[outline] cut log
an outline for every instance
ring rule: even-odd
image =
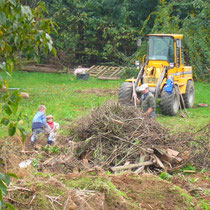
[[[151,148],[154,150],[154,154],[158,155],[157,156],[165,154],[167,152],[162,148],[158,148],[154,147],[156,148]]]
[[[111,120],[116,123],[121,125],[125,123],[122,123],[124,122],[114,119]]]
[[[179,152],[168,148],[166,151],[167,152],[169,156],[175,156],[176,157],[179,153]]]
[[[85,159],[82,160],[84,164],[88,164],[88,159],[83,158]]]
[[[48,159],[42,164],[45,165],[46,165],[52,161],[55,157],[52,157]]]
[[[156,161],[156,163],[158,166],[159,167],[164,169],[165,168],[163,164],[159,158],[155,155],[153,155],[153,156]]]
[[[150,148],[148,148],[147,151],[148,154],[154,154],[154,150]]]
[[[145,161],[145,155],[142,155],[139,160],[139,163],[141,163]]]
[[[174,163],[181,162],[183,159],[179,157],[177,157],[175,156],[179,154],[179,152],[169,149],[166,150],[157,148],[153,148],[156,156],[162,161],[168,161],[170,163]],[[173,154],[175,155],[172,155]]]
[[[140,173],[144,171],[145,166],[142,166],[138,168],[134,173],[140,174]]]
[[[183,170],[184,173],[196,173],[196,171],[192,170]]]
[[[123,165],[125,166],[130,164],[130,162],[129,161],[125,161],[127,162]]]
[[[137,168],[141,166],[147,166],[152,165],[156,162],[150,161],[148,161],[146,162],[134,164],[131,164],[124,166],[111,167],[111,170],[114,171],[126,170],[127,169]]]

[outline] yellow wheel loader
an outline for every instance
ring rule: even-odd
[[[162,113],[166,115],[170,115],[173,116],[177,114],[179,109],[180,105],[184,106],[188,108],[192,107],[194,103],[195,94],[193,78],[192,71],[192,66],[184,66],[183,46],[182,48],[183,35],[179,34],[148,34],[147,37],[148,53],[146,57],[146,61],[142,65],[137,77],[134,81],[131,79],[126,80],[122,85],[119,92],[119,103],[125,103],[132,100],[132,96],[133,90],[132,86],[132,82],[135,82],[135,88],[140,85],[146,83],[149,87],[150,91],[154,94],[156,103],[159,96],[161,100],[160,104]],[[173,85],[172,86],[171,91],[166,90],[170,80]],[[140,40],[137,40],[137,45],[139,46],[141,42]]]

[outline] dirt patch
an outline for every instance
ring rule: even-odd
[[[189,161],[193,161],[200,164],[206,163],[208,148],[206,144],[209,134],[206,134],[208,126],[198,132],[202,134],[202,138],[195,138],[196,134],[191,136],[188,134],[171,135],[168,131],[154,120],[143,115],[139,110],[132,107],[124,106],[114,103],[110,104],[108,103],[92,112],[90,116],[81,119],[69,128],[69,136],[59,136],[55,146],[46,146],[46,136],[40,136],[33,149],[30,144],[30,136],[28,136],[24,145],[22,145],[20,139],[16,137],[9,138],[0,142],[0,171],[16,173],[19,178],[18,180],[14,180],[9,188],[7,199],[19,209],[94,209],[183,209],[196,208],[196,200],[189,195],[195,196],[199,195],[201,199],[209,200],[207,192],[209,186],[209,174],[205,175],[191,175],[186,179],[181,179],[174,176],[171,183],[161,180],[156,176],[143,173],[146,172],[158,174],[164,171],[170,172],[178,169]],[[140,173],[136,171],[142,168],[137,166],[120,175],[114,174],[110,175],[114,167],[136,164],[149,161],[153,164],[143,167]],[[171,159],[166,159],[166,149],[173,149],[172,153],[179,153]],[[20,168],[19,163],[29,159],[33,161],[27,168]],[[202,192],[198,194],[198,188],[202,188]],[[162,161],[164,169],[158,161],[158,160]],[[194,161],[197,156],[200,159]],[[182,158],[180,162],[177,158]],[[132,169],[135,173],[131,173]]]
[[[138,203],[138,206],[142,208],[143,209],[188,209],[188,205],[186,201],[186,200],[176,188],[174,188],[173,184],[163,181],[161,181],[156,177],[150,174],[143,174],[142,176],[133,178],[132,175],[128,175],[124,174],[126,175],[117,176],[113,176],[112,181],[119,189],[125,191],[128,196]]]
[[[21,182],[15,182],[9,187],[7,199],[18,209],[54,209],[80,209],[95,210],[102,209],[106,210],[129,209],[185,209],[194,208],[196,205],[196,200],[189,196],[186,191],[181,191],[172,184],[158,179],[157,177],[147,174],[140,176],[130,173],[119,175],[107,175],[102,169],[97,168],[81,173],[75,173],[65,176],[59,175],[52,177],[48,177],[42,173],[32,178],[28,178]]]
[[[5,140],[0,140],[0,172],[14,173],[20,178],[26,177],[31,174],[34,169],[40,171],[44,171],[47,173],[51,171],[49,166],[49,170],[45,170],[45,163],[52,159],[62,155],[64,153],[65,147],[68,143],[68,139],[63,136],[59,136],[57,140],[59,142],[55,146],[51,146],[47,145],[47,137],[41,134],[38,138],[34,147],[31,146],[31,135],[32,134],[28,135],[24,144],[23,144],[18,136],[14,137],[10,137]],[[20,168],[19,163],[29,160],[33,161],[29,166],[24,168]],[[59,168],[53,167],[53,171],[61,172],[65,170],[63,170],[62,165],[58,164],[57,167]]]
[[[93,88],[95,89],[80,90],[73,91],[76,93],[87,94],[93,94],[98,96],[113,95],[117,95],[119,91],[119,89],[101,89]]]
[[[174,175],[172,178],[172,183],[182,188],[187,190],[192,196],[195,196],[200,199],[204,199],[209,202],[210,202],[210,195],[209,191],[210,187],[210,181],[209,183],[210,177],[210,173],[208,170],[207,172],[201,173],[200,172],[195,174],[186,174],[185,176],[181,175]]]

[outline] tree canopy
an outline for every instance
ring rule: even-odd
[[[79,63],[88,64],[88,65],[100,63],[107,63],[124,64],[128,62],[130,57],[136,50],[136,39],[146,17],[154,10],[158,2],[157,0],[153,1],[149,1],[143,0],[139,1],[135,0],[131,1],[125,0],[120,1],[118,0],[101,0],[93,1],[95,0],[71,1],[67,0],[63,1],[51,0],[47,2],[47,7],[49,11],[49,15],[58,24],[58,34],[54,34],[55,44],[58,51],[58,56],[61,63],[68,65],[75,65]]]
[[[156,13],[155,14],[155,22],[152,29],[152,33],[158,32],[159,33],[179,33],[184,35],[185,62],[186,65],[191,65],[194,70],[194,75],[196,79],[201,79],[203,80],[209,77],[208,70],[210,65],[209,56],[210,58],[209,41],[209,32],[210,32],[208,23],[210,6],[209,2],[204,0],[195,0],[191,1],[183,0],[174,0],[168,2],[164,1],[159,5]]]
[[[95,64],[104,64],[127,65],[132,62],[135,58],[146,54],[146,43],[144,42],[141,48],[136,48],[136,41],[139,36],[145,37],[147,33],[180,33],[184,34],[185,61],[187,65],[193,66],[195,74],[195,78],[200,79],[204,79],[208,76],[209,62],[209,29],[208,25],[209,15],[209,2],[204,0],[193,0],[189,2],[188,0],[122,0],[49,0],[44,2],[49,13],[44,13],[45,17],[50,18],[57,24],[56,30],[52,34],[53,40],[58,53],[56,62],[63,66],[72,67],[76,66],[80,64],[88,66]],[[19,0],[23,5],[35,8],[42,2],[38,0]],[[45,57],[43,53],[41,57],[42,62],[49,62],[49,57]],[[31,56],[36,58],[36,53]]]

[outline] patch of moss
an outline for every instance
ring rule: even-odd
[[[99,191],[105,193],[106,197],[106,201],[110,204],[108,205],[116,205],[116,201],[119,202],[123,200],[124,203],[126,200],[127,205],[132,207],[137,208],[137,203],[134,202],[133,199],[129,198],[126,193],[118,189],[109,179],[100,177],[82,177],[82,178],[74,180],[66,180],[65,183],[68,187],[78,189],[85,189]]]
[[[197,209],[201,209],[201,208],[205,210],[209,210],[210,208],[210,202],[206,200],[202,200],[199,202],[198,203],[197,207],[196,205]]]
[[[48,208],[50,207],[47,207],[49,204],[47,200],[45,195],[47,195],[43,192],[40,192],[37,196],[36,200],[35,205],[39,205],[36,207],[42,209]]]
[[[55,186],[55,184],[51,184],[49,183],[45,184],[41,183],[40,185],[40,183],[36,185],[39,189],[38,190],[48,193],[49,195],[58,196],[60,195],[61,196],[65,194],[65,190],[60,187]]]
[[[194,209],[195,205],[194,203],[195,199],[186,192],[187,191],[183,189],[178,186],[174,185],[171,189],[172,190],[171,192],[175,194],[179,194],[186,202],[189,210],[192,209]]]

